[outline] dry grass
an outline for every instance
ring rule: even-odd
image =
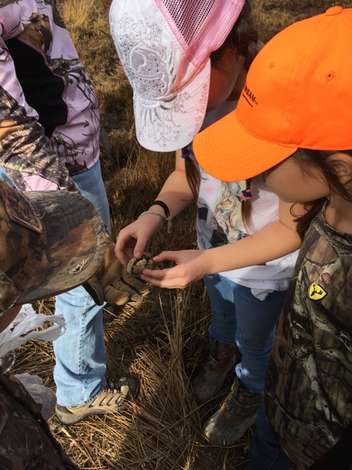
[[[350,7],[352,6],[352,0],[250,0],[253,10],[256,23],[262,39],[267,40],[279,31],[288,25],[294,22],[315,14],[323,13],[328,8],[337,4],[340,5]]]
[[[109,377],[112,381],[128,370],[141,379],[141,392],[137,402],[129,406],[123,415],[92,418],[69,428],[60,425],[54,417],[51,421],[51,429],[80,469],[143,469],[150,470],[179,469],[187,470],[211,468],[224,469],[242,468],[240,463],[245,461],[246,441],[230,449],[217,449],[209,447],[203,440],[201,434],[201,424],[210,412],[209,408],[200,409],[194,401],[190,392],[189,381],[202,355],[204,343],[204,334],[207,326],[206,299],[202,287],[198,285],[184,292],[173,293],[157,292],[138,305],[125,307],[116,314],[105,311],[106,339],[109,356]],[[18,354],[16,368],[19,372],[25,370],[41,376],[47,385],[53,386],[52,377],[53,357],[50,345],[34,343],[24,348]],[[52,304],[40,303],[38,307],[40,311],[48,313],[52,310]]]
[[[114,313],[105,311],[109,379],[113,379],[129,371],[141,378],[141,393],[136,403],[132,405],[120,416],[92,418],[68,428],[59,425],[55,418],[51,422],[52,430],[80,469],[165,470],[241,469],[246,459],[247,439],[231,449],[218,449],[209,447],[201,436],[202,423],[212,410],[198,408],[192,397],[189,384],[192,375],[202,356],[204,349],[208,319],[208,306],[202,286],[198,284],[183,292],[155,292],[139,305],[126,307]],[[103,123],[102,148],[103,169],[111,207],[115,232],[135,218],[153,199],[172,166],[172,156],[158,155],[141,150],[135,142],[131,104],[131,91],[120,67],[109,34],[107,15],[110,0],[62,0],[59,5],[83,61],[96,87]],[[303,16],[320,11],[335,2],[327,0],[252,0],[256,22],[263,38],[268,38],[281,27]],[[53,353],[50,346],[34,343],[18,352],[16,368],[40,375],[48,385],[52,386]],[[193,215],[191,210],[178,221],[170,237],[160,232],[154,243],[154,252],[164,248],[184,248],[194,245]],[[38,306],[41,311],[52,312],[52,303],[42,302]],[[351,1],[340,2],[352,6]]]

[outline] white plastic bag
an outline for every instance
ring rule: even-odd
[[[22,383],[35,402],[41,406],[41,413],[44,419],[48,420],[54,413],[56,402],[56,398],[55,393],[44,385],[42,380],[40,377],[26,373],[18,374],[13,376]]]
[[[30,304],[22,305],[22,308],[17,316],[13,321],[4,331],[0,333],[0,358],[31,340],[55,341],[65,330],[65,322],[62,315],[51,315],[49,316],[36,313]],[[52,325],[44,329],[42,328],[45,322],[50,322]]]

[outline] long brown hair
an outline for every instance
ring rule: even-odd
[[[325,151],[300,149],[290,158],[296,158],[301,164],[304,171],[308,174],[310,169],[314,167],[318,167],[332,192],[335,192],[348,201],[352,203],[352,189],[341,183],[338,173],[336,163],[327,158],[329,156],[339,152],[340,151]],[[305,234],[308,229],[313,218],[320,212],[327,200],[326,198],[322,198],[306,205],[307,210],[306,214],[296,219],[297,223],[297,230],[301,238],[303,239]],[[349,154],[352,158],[352,150],[345,150],[340,153]],[[294,212],[295,204],[291,208],[291,213],[294,217]]]
[[[246,2],[237,21],[221,47],[212,53],[210,57],[212,65],[215,65],[222,57],[225,51],[229,48],[236,49],[238,55],[245,57],[245,64],[247,71],[254,57],[252,52],[251,45],[258,42],[258,32],[254,24],[250,3]]]
[[[239,17],[234,26],[221,47],[212,53],[210,57],[212,65],[216,67],[216,63],[220,61],[223,55],[228,48],[233,48],[237,50],[237,53],[245,58],[245,66],[248,69],[254,57],[250,46],[258,41],[258,33],[254,25],[250,4],[246,2]],[[186,177],[195,201],[198,197],[200,182],[200,174],[198,165],[195,162],[193,158],[185,158],[185,165]]]

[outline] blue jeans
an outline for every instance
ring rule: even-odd
[[[56,358],[56,364],[54,370],[54,378],[57,389],[57,402],[63,406],[73,406],[83,404],[95,396],[105,385],[106,361],[106,354],[104,342],[103,313],[101,307],[96,305],[93,300],[83,287],[79,287],[56,297],[56,313],[64,316],[66,323],[66,332],[54,342],[54,350]],[[110,220],[109,207],[101,172],[100,162],[97,162],[93,167],[73,177],[75,183],[81,194],[89,200],[100,213],[105,224],[110,231]]]
[[[265,300],[261,301],[252,295],[251,289],[237,284],[220,275],[213,275],[205,278],[206,284],[211,305],[212,317],[209,332],[210,337],[220,342],[225,343],[237,344],[241,354],[241,361],[235,368],[236,375],[249,390],[255,392],[264,392],[266,369],[273,344],[276,328],[276,323],[281,311],[286,292],[277,291],[269,294]]]
[[[289,470],[290,467],[288,458],[281,448],[278,436],[272,429],[270,423],[269,423],[265,413],[265,408],[263,404],[257,414],[256,429],[252,442],[251,449],[251,459],[249,464],[246,468],[246,470]]]

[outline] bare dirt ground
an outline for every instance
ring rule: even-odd
[[[113,379],[129,371],[141,378],[141,392],[138,400],[121,415],[92,418],[71,427],[62,427],[54,417],[50,422],[54,433],[80,469],[163,470],[229,470],[244,468],[251,432],[237,445],[231,448],[219,449],[210,447],[201,436],[202,424],[211,411],[210,407],[199,408],[191,396],[190,379],[204,353],[208,320],[208,303],[202,284],[198,283],[184,291],[160,292],[156,291],[138,305],[122,308],[113,312],[105,312],[109,378]],[[61,0],[60,9],[97,91],[102,118],[102,159],[104,175],[110,202],[115,233],[138,216],[153,199],[172,166],[174,156],[152,154],[141,149],[135,141],[131,103],[131,91],[119,64],[110,38],[107,16],[110,0]],[[282,27],[296,20],[322,11],[337,2],[326,0],[252,0],[254,14],[262,38],[266,40]],[[52,371],[54,361],[51,347],[34,343],[20,351],[17,357],[16,370],[30,371],[41,376],[53,388]],[[191,209],[174,223],[171,237],[162,231],[154,240],[153,253],[165,248],[172,249],[194,247],[193,210]],[[38,304],[39,309],[48,313],[52,312],[53,302]],[[338,3],[352,7],[352,0]]]

